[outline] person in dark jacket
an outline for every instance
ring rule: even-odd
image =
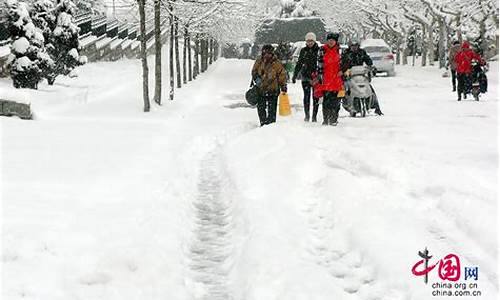
[[[343,73],[340,66],[341,60],[338,42],[339,34],[335,33],[328,33],[326,39],[327,39],[326,44],[320,47],[318,54],[318,63],[317,70],[318,78],[323,94],[323,125],[337,125],[338,115],[340,108],[340,99],[336,96],[338,96],[339,91],[343,90]]]
[[[353,39],[350,44],[349,48],[346,49],[342,54],[342,58],[341,67],[344,73],[348,69],[352,68],[354,66],[361,66],[365,64],[369,67],[373,67],[373,62],[372,60],[365,50],[360,48],[360,43],[358,39]],[[372,86],[370,85],[373,95],[374,95],[373,100],[373,108],[375,108],[375,113],[379,115],[383,115],[380,109],[379,103],[374,90]]]
[[[312,84],[313,78],[313,73],[316,72],[319,47],[316,41],[316,34],[310,32],[305,35],[306,45],[300,51],[299,57],[294,70],[292,78],[292,83],[296,83],[297,75],[301,74],[301,81],[304,94],[303,100],[305,117],[304,121],[308,122],[310,119],[310,104],[311,94],[313,94],[313,107],[312,122],[317,122],[317,115],[319,107],[319,98],[314,97]]]
[[[461,50],[460,42],[456,39],[453,43],[451,48],[450,48],[448,57],[451,74],[452,82],[452,87],[453,87],[452,91],[454,92],[456,91],[457,81],[457,74],[456,70],[457,66],[455,61],[455,57],[457,53]]]
[[[372,60],[365,50],[360,48],[359,40],[352,40],[349,46],[342,54],[342,68],[344,71],[354,66],[361,66],[365,64],[370,67],[374,65]]]
[[[276,115],[278,98],[280,91],[287,93],[286,72],[283,66],[274,53],[274,47],[271,45],[264,45],[262,48],[262,55],[256,61],[252,69],[252,79],[258,88],[259,99],[257,105],[258,114],[261,126],[273,123],[276,121]]]

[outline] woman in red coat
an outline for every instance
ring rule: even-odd
[[[343,89],[342,71],[340,65],[341,60],[338,43],[339,34],[335,33],[329,33],[326,38],[327,40],[326,44],[321,47],[318,54],[318,78],[324,95],[323,98],[323,125],[337,125],[338,115],[340,108],[340,100],[337,96],[338,92]]]
[[[458,96],[458,101],[461,101],[461,95],[463,94],[465,99],[467,94],[470,87],[470,76],[472,72],[472,65],[471,63],[474,59],[480,61],[481,65],[485,65],[485,61],[481,57],[480,55],[475,52],[470,48],[470,44],[466,41],[462,42],[461,50],[455,55],[454,60],[456,67],[458,86],[457,90]]]

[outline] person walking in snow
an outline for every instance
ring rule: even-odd
[[[364,63],[370,68],[374,65],[372,60],[365,50],[360,48],[360,40],[355,38],[351,40],[349,47],[342,53],[341,62],[341,68],[344,73],[346,71],[354,66],[363,66]],[[378,115],[383,115],[383,114],[380,108],[378,98],[371,84],[370,85],[373,95],[373,108],[375,108],[375,113]]]
[[[470,48],[470,44],[466,41],[464,41],[461,46],[461,50],[455,55],[454,59],[456,66],[458,85],[457,91],[458,95],[458,101],[462,101],[460,100],[463,93],[465,100],[468,92],[469,94],[471,86],[471,82],[470,78],[472,71],[472,60],[476,60],[480,62],[481,65],[485,65],[486,63],[481,57],[480,55],[475,52]]]
[[[340,100],[337,96],[339,91],[343,90],[343,81],[342,77],[343,73],[340,64],[341,60],[338,43],[339,35],[338,33],[328,33],[326,39],[327,39],[326,44],[320,47],[318,54],[318,63],[317,68],[318,78],[323,94],[323,125],[330,125],[337,126],[338,116],[340,108]]]
[[[299,57],[292,76],[292,83],[296,83],[297,76],[301,73],[301,82],[304,94],[303,101],[305,117],[304,121],[308,122],[310,119],[310,106],[311,94],[313,94],[313,105],[312,122],[316,122],[319,105],[319,98],[315,97],[313,93],[313,73],[316,73],[319,47],[316,41],[316,34],[310,32],[305,35],[306,45],[300,51]]]
[[[457,75],[456,70],[457,64],[456,66],[455,58],[456,54],[460,51],[461,47],[460,48],[460,43],[457,39],[452,43],[452,47],[449,49],[449,53],[448,58],[450,67],[452,83],[452,87],[453,87],[452,91],[455,92],[456,90],[457,84],[456,86],[457,80]]]
[[[261,55],[256,61],[252,69],[252,79],[254,83],[258,88],[259,99],[257,105],[258,114],[261,126],[273,123],[276,121],[276,115],[278,98],[280,91],[287,93],[286,72],[283,66],[274,53],[274,47],[271,45],[263,45]]]

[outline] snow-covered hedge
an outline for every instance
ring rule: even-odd
[[[23,1],[15,0],[7,0],[6,4],[9,10],[8,15],[8,28],[10,37],[12,41],[11,50],[11,56],[8,60],[8,64],[15,87],[32,88],[36,89],[39,82],[45,77],[51,85],[58,75],[68,75],[75,67],[84,63],[86,59],[78,54],[78,38],[79,28],[75,23],[73,17],[76,11],[76,4],[71,0],[36,0],[29,5]]]

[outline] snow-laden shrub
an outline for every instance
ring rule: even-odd
[[[12,41],[11,48],[11,54],[9,57],[7,66],[8,66],[13,83],[16,88],[31,88],[36,89],[42,78],[42,69],[45,64],[51,64],[50,58],[46,52],[44,47],[45,41],[42,31],[33,24],[27,4],[25,2],[16,0],[9,0],[6,2],[8,10],[7,17],[9,34]]]
[[[62,75],[68,75],[76,66],[84,64],[86,61],[80,58],[78,51],[79,41],[79,28],[75,22],[73,17],[75,14],[77,8],[74,2],[70,0],[59,0],[51,12],[55,17],[56,21],[48,36],[47,46],[48,52],[54,63],[53,67],[44,71],[44,75],[47,79],[49,84],[53,84],[57,76]],[[48,1],[46,0],[38,0],[41,1]]]

